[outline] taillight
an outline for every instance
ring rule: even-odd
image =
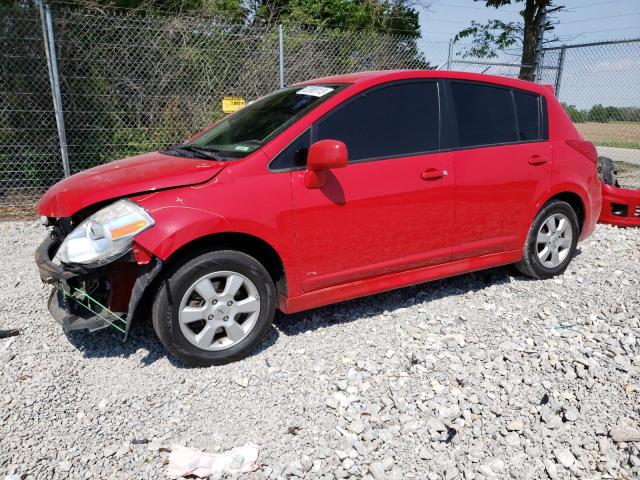
[[[598,163],[598,154],[596,148],[592,143],[588,141],[578,140],[565,140],[566,144],[578,152],[586,157],[590,160],[597,165]]]

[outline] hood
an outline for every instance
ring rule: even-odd
[[[176,187],[188,186],[206,182],[216,176],[224,167],[225,163],[210,160],[176,157],[158,152],[153,152],[101,165],[73,175],[57,183],[48,190],[39,201],[36,208],[39,215],[58,218],[70,216],[90,205],[107,200],[125,197],[146,192]]]

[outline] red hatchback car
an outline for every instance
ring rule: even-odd
[[[173,355],[190,364],[206,366],[240,359],[255,347],[268,330],[276,311],[296,312],[373,293],[481,269],[515,263],[523,274],[542,280],[564,272],[573,256],[578,242],[593,233],[602,203],[595,147],[581,137],[549,87],[501,77],[445,71],[377,71],[323,78],[279,90],[254,102],[207,128],[185,144],[92,168],[57,183],[42,198],[36,208],[52,232],[35,253],[42,280],[54,285],[48,308],[66,330],[97,329],[111,325],[128,334],[132,319],[150,311],[158,338]]]

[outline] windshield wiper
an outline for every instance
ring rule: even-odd
[[[218,161],[222,161],[225,159],[217,154],[216,150],[205,147],[201,147],[188,144],[183,144],[181,145],[177,145],[169,148],[168,150],[180,151],[180,150],[199,154],[202,157],[212,159]]]

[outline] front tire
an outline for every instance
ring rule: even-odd
[[[579,225],[576,213],[568,203],[558,200],[552,200],[545,204],[536,216],[529,230],[523,252],[523,259],[515,266],[521,273],[530,277],[538,279],[548,279],[563,273],[566,269],[574,256],[579,235]]]
[[[172,355],[186,363],[196,366],[207,366],[224,364],[244,358],[262,339],[268,331],[275,315],[276,289],[270,276],[262,264],[249,255],[234,250],[221,250],[201,254],[170,270],[161,284],[153,304],[152,313],[154,328],[162,344]]]

